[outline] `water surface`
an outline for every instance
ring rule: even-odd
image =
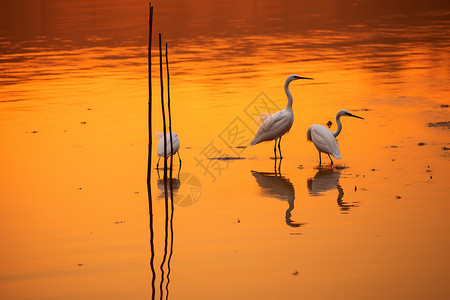
[[[449,120],[449,6],[444,0],[412,5],[409,1],[367,3],[363,1],[295,1],[198,1],[155,1],[155,37],[160,31],[169,45],[173,128],[180,137],[182,164],[179,177],[177,158],[172,188],[174,192],[173,243],[168,289],[165,265],[163,296],[174,299],[276,299],[281,298],[334,299],[446,299],[448,295],[449,241],[448,126],[433,126]],[[146,182],[147,162],[147,2],[138,1],[23,1],[0,1],[0,129],[0,166],[3,175],[0,185],[0,234],[2,241],[0,264],[0,295],[6,299],[147,299],[152,297],[150,235]],[[256,113],[281,109],[287,104],[283,89],[284,79],[292,73],[315,78],[310,82],[295,81],[289,86],[294,97],[294,127],[282,140],[283,160],[274,162],[272,142],[246,148],[257,126]],[[332,121],[335,131],[335,115],[342,107],[366,119],[344,118],[339,141],[342,157],[332,169],[324,155],[325,168],[318,168],[318,155],[313,145],[305,140],[308,126]],[[161,266],[165,242],[165,186],[158,178],[155,155],[152,160],[152,186],[156,280],[156,297],[160,297]],[[161,130],[156,39],[154,39],[154,77],[153,129]]]

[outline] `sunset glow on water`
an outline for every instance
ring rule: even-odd
[[[364,1],[154,1],[153,43],[153,130],[162,131],[157,33],[169,46],[172,128],[180,138],[181,170],[175,155],[174,180],[173,248],[169,266],[163,265],[165,241],[165,186],[156,169],[157,136],[153,133],[151,188],[153,211],[155,287],[152,291],[149,201],[147,192],[148,138],[148,79],[147,75],[148,1],[54,1],[0,1],[0,173],[0,299],[148,299],[155,298],[193,299],[447,299],[450,244],[448,236],[450,214],[449,143],[450,6],[442,0],[413,5],[407,1],[368,3]],[[315,79],[292,81],[294,125],[282,139],[283,161],[273,159],[273,141],[248,147],[258,127],[257,113],[285,109],[287,99],[283,89],[286,77],[293,73]],[[365,119],[342,118],[343,129],[338,138],[342,158],[331,167],[327,155],[322,154],[322,169],[315,146],[305,138],[309,125],[332,123],[330,130],[336,130],[335,115],[343,108]],[[232,134],[245,129],[238,138]]]

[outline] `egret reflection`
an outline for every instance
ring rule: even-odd
[[[300,223],[294,222],[291,218],[291,213],[294,208],[295,194],[295,190],[293,185],[287,177],[282,176],[280,172],[277,172],[276,161],[275,159],[275,169],[274,173],[268,172],[263,172],[251,171],[261,189],[263,196],[274,197],[282,201],[287,201],[289,205],[285,216],[286,224],[291,227],[300,227],[305,223]]]
[[[169,178],[168,181],[167,187],[168,195],[170,195],[173,199],[173,196],[177,194],[181,186],[180,179],[176,178]],[[157,182],[157,186],[161,193],[158,197],[160,199],[164,199],[165,195],[166,195],[166,191],[164,179],[158,179]]]
[[[338,170],[326,168],[319,168],[314,177],[307,180],[307,185],[308,191],[311,196],[323,196],[325,192],[332,190],[337,189],[338,192],[337,201],[338,206],[340,207],[341,213],[349,213],[351,207],[357,207],[357,201],[350,204],[344,201],[343,202],[344,193],[343,189],[339,183],[341,172]]]

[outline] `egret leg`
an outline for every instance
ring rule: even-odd
[[[281,152],[280,143],[281,145],[281,137],[279,138],[278,147],[280,155],[280,159],[282,159],[283,158]]]
[[[276,161],[277,158],[276,151],[277,139],[275,139],[274,151],[274,155],[276,155],[274,157]]]
[[[274,162],[274,171],[276,177],[277,175],[277,159],[275,159]]]
[[[321,166],[321,153],[319,150],[319,166]]]
[[[180,166],[181,166],[182,160],[181,160],[179,152],[176,153],[178,153],[179,161]]]
[[[158,160],[156,168],[157,170],[159,167],[159,162],[161,157],[159,157]]]
[[[333,164],[333,160],[331,158],[330,154],[328,154],[329,158],[331,162],[331,167]]]

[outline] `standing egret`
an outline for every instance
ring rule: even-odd
[[[167,143],[166,148],[166,156],[168,157],[173,155],[178,152],[179,161],[180,165],[181,168],[181,159],[179,153],[180,146],[180,142],[178,136],[175,132],[172,132],[173,153],[171,153],[170,134],[171,133],[167,133],[166,136]],[[157,147],[157,152],[158,160],[156,169],[157,168],[158,170],[160,158],[165,156],[164,155],[164,140],[163,138],[164,134],[160,132],[157,132],[157,133],[159,140]]]
[[[331,154],[337,159],[342,159],[336,138],[340,133],[342,129],[342,125],[340,119],[341,116],[348,116],[363,119],[364,118],[351,114],[348,110],[342,109],[337,113],[336,118],[336,122],[338,127],[336,131],[332,132],[323,126],[321,125],[315,124],[309,127],[307,131],[307,140],[313,142],[319,153],[319,165],[321,165],[321,152],[327,153],[331,162],[331,165],[334,165],[330,155]]]
[[[280,159],[282,159],[281,151],[280,146],[282,136],[289,131],[293,124],[294,117],[292,108],[293,98],[288,88],[290,83],[295,80],[302,79],[314,79],[312,78],[303,77],[293,74],[287,77],[284,87],[288,100],[286,108],[283,110],[279,111],[265,119],[258,129],[253,140],[251,142],[251,146],[255,145],[261,142],[275,140],[274,151],[276,159],[276,151],[277,139],[278,141],[278,147],[280,155]]]

